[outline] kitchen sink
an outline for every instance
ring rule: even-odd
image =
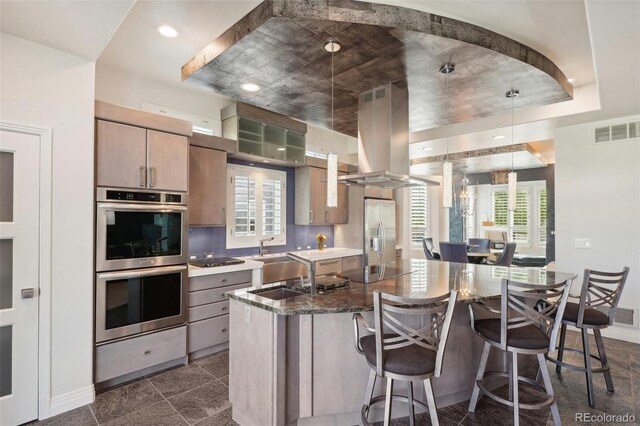
[[[307,275],[307,268],[302,264],[296,261],[290,259],[282,255],[273,256],[250,257],[251,260],[262,262],[263,266],[262,270],[263,278],[262,282],[266,284],[294,279]]]
[[[281,300],[302,295],[305,293],[288,289],[284,287],[278,287],[280,288],[251,291],[250,293],[255,294],[259,296],[274,300]]]

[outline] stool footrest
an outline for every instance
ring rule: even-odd
[[[587,368],[584,366],[572,364],[562,361],[561,361],[546,354],[545,359],[557,365],[576,371],[587,372]],[[604,373],[610,370],[610,366],[606,365],[605,367],[597,368],[591,368],[591,373]],[[583,354],[584,355],[583,351],[575,348],[571,348],[565,347],[563,351],[566,351]],[[590,357],[597,360],[597,361],[601,362],[601,358],[590,353]]]
[[[385,395],[381,395],[373,398],[369,406],[363,404],[361,411],[361,420],[365,426],[372,426],[372,423],[368,422],[367,418],[371,407],[375,404],[382,402],[385,402]],[[413,406],[418,406],[429,412],[429,407],[421,401],[413,399]],[[404,402],[409,403],[409,398],[404,396],[398,395],[392,395],[392,400]]]
[[[520,402],[517,407],[530,410],[535,410],[550,406],[555,402],[555,395],[550,395],[546,394],[546,390],[541,384],[530,378],[522,376],[518,376],[518,381],[529,384],[535,388],[544,392],[548,397],[548,398],[540,402],[532,403],[524,403]],[[501,397],[489,390],[485,385],[483,381],[488,378],[495,377],[509,377],[509,373],[498,371],[493,372],[486,372],[482,380],[475,381],[482,392],[492,399],[502,404],[512,407],[514,406],[514,402]]]

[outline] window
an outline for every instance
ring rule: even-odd
[[[522,247],[535,247],[542,248],[546,246],[546,206],[547,196],[544,182],[519,184],[516,199],[516,209],[513,213],[508,211],[508,194],[506,189],[497,189],[492,192],[492,214],[496,228],[507,231],[511,242],[515,242]]]
[[[228,231],[226,248],[256,247],[261,239],[272,237],[274,238],[270,245],[286,245],[286,172],[269,170],[232,164],[228,164],[228,196],[227,223],[231,224]]]
[[[467,191],[471,197],[475,200],[475,208],[471,215],[468,215],[466,219],[466,239],[472,238],[476,238],[476,226],[475,222],[476,220],[475,209],[477,209],[477,200],[476,187],[470,185],[467,187]]]
[[[410,198],[411,241],[412,246],[417,246],[422,247],[422,241],[429,233],[429,223],[428,210],[427,189],[426,185],[410,187]]]

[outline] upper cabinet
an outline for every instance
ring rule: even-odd
[[[306,124],[272,112],[243,103],[237,103],[224,108],[221,113],[223,132],[223,136],[237,141],[237,152],[242,155],[256,156],[272,160],[287,162],[294,164],[304,164],[306,148],[305,134],[307,128]]]
[[[192,122],[177,119],[95,100],[96,131],[96,185],[105,187],[188,192],[188,137],[192,136]]]
[[[226,183],[227,175],[227,152],[190,145],[189,176],[190,199],[189,214],[189,226],[223,226],[226,222],[226,215],[227,187]]]
[[[116,123],[108,121],[97,120],[97,186],[128,188],[140,188],[186,192],[188,188],[188,139],[183,136]]]
[[[295,225],[316,225],[343,224],[348,222],[348,189],[346,185],[342,184],[338,184],[338,208],[327,208],[327,170],[324,168],[307,166],[296,168],[295,185]],[[340,171],[339,175],[345,174]]]

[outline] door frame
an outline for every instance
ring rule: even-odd
[[[52,129],[4,122],[0,122],[0,131],[6,131],[31,135],[39,137],[40,165],[39,198],[39,259],[38,336],[38,419],[44,419],[50,417],[51,405],[51,255],[52,211],[51,213],[52,193]]]

